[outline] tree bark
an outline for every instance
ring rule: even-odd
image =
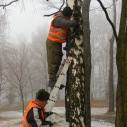
[[[84,86],[85,90],[84,88],[85,93],[85,123],[86,127],[91,127],[91,117],[90,102],[90,88],[91,72],[91,54],[90,39],[90,32],[89,17],[89,9],[91,0],[84,0],[82,4],[83,20],[83,37],[84,53],[85,69],[85,81],[84,79],[85,83],[84,81],[85,87]]]
[[[109,110],[107,111],[111,112],[114,112],[114,88],[113,75],[113,47],[114,41],[114,37],[112,37],[110,41],[110,59],[109,72]]]
[[[110,58],[109,73],[109,110],[107,111],[112,112],[114,112],[114,87],[113,72],[113,62],[114,64],[113,59],[113,52],[114,38],[114,34],[113,34],[111,39],[110,40]],[[116,9],[115,0],[113,0],[113,7],[114,17],[113,22],[116,29]]]
[[[127,35],[126,28],[127,12],[127,0],[122,0],[122,8],[120,24],[119,34],[118,38],[119,36],[119,41],[117,43],[117,56],[116,56],[118,72],[118,83],[117,87],[116,104],[116,122],[115,127],[127,127],[127,91],[126,93],[127,87]]]
[[[126,31],[127,25],[126,26],[127,16],[127,0],[122,0],[122,7],[120,23],[119,31],[119,35],[117,36],[116,30],[113,24],[109,18],[108,14],[101,1],[99,0],[97,0],[100,4],[105,13],[107,19],[112,27],[116,40],[117,44],[117,53],[116,58],[118,73],[118,82],[117,87],[116,104],[116,116],[115,127],[127,127],[127,91],[126,93],[127,87],[127,29]]]
[[[90,107],[90,83],[91,63],[91,59],[90,47],[89,48],[90,44],[89,23],[89,19],[83,19],[85,20],[82,19],[81,8],[81,0],[75,0],[73,1],[68,1],[68,5],[71,7],[75,7],[72,9],[74,10],[73,15],[74,19],[76,19],[79,23],[80,25],[80,29],[74,29],[76,28],[70,30],[68,35],[69,35],[67,39],[68,41],[68,50],[67,55],[72,57],[73,58],[71,66],[69,68],[67,77],[66,94],[65,100],[66,112],[66,119],[69,123],[70,121],[70,127],[91,127]],[[87,6],[89,5],[90,1],[83,1],[84,7],[87,7],[88,10],[86,14],[86,10],[82,10],[83,14],[85,13],[85,14],[84,18],[88,18],[89,16],[89,9]],[[82,23],[85,23],[84,27],[82,27]],[[86,4],[86,2],[88,2],[87,5]],[[85,55],[83,54],[86,53]]]

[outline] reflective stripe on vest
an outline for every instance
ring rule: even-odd
[[[36,107],[40,107],[34,102],[36,101],[32,100],[27,107],[26,111],[24,115],[22,126],[23,127],[31,127],[31,124],[28,123],[27,118],[26,118],[28,113],[30,110],[31,109]],[[42,110],[41,114],[42,112],[42,118],[44,121],[44,115]]]
[[[62,15],[58,15],[54,16],[54,17],[51,23],[49,32],[48,37],[49,39],[55,42],[64,43],[66,42],[67,30],[67,28],[57,28],[53,27],[53,23],[55,18],[59,16],[60,16]]]
[[[59,32],[64,33],[66,34],[67,32],[63,30],[54,29],[50,28],[51,31]]]
[[[22,123],[23,125],[28,126],[29,126],[29,125],[23,122]]]
[[[66,39],[66,37],[59,37],[54,35],[50,33],[49,34],[49,35],[55,38],[60,39]]]

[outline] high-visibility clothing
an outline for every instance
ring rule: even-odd
[[[61,16],[62,15],[58,15],[54,16],[54,17],[51,23],[49,32],[48,37],[49,39],[55,42],[61,43],[65,43],[66,41],[67,32],[67,28],[55,28],[53,25],[53,23],[56,17]]]
[[[27,115],[29,111],[33,108],[40,107],[40,106],[36,104],[34,100],[32,100],[29,104],[24,115],[22,126],[23,127],[31,127],[31,125],[32,124],[28,123],[27,119]],[[44,119],[44,114],[42,109],[41,112],[43,121]]]

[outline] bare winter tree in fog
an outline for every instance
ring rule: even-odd
[[[113,71],[114,67],[113,69],[114,65],[114,57],[113,53],[114,49],[113,46],[114,48],[114,43],[115,37],[114,39],[114,34],[113,34],[110,40],[110,55],[109,70],[109,112],[114,112],[114,84],[113,77],[114,79],[113,73]],[[116,29],[116,9],[115,0],[113,0],[113,10],[114,14],[113,19],[113,23]]]
[[[22,101],[23,115],[24,113],[24,103],[26,95],[30,92],[31,92],[31,87],[29,85],[30,75],[28,75],[28,72],[27,72],[29,68],[31,59],[31,55],[28,54],[28,49],[25,38],[24,40],[21,40],[21,42],[20,47],[12,47],[9,49],[8,50],[4,56],[4,57],[7,67],[8,72],[5,75],[6,79],[8,83],[8,88],[10,85],[11,90],[13,89],[15,91],[15,95],[20,97],[17,98]]]
[[[6,37],[7,33],[6,35],[6,27],[7,29],[6,25],[7,27],[6,16],[4,14],[3,15],[1,11],[0,13],[0,101],[2,99],[1,96],[2,92],[2,88],[4,84],[4,78],[3,74],[4,70],[4,64],[3,60],[4,50],[5,49],[7,45],[6,40],[7,38]]]
[[[40,88],[46,88],[44,89],[48,90],[48,77],[47,62],[46,46],[45,44],[48,32],[48,28],[46,33],[46,30],[44,30],[46,26],[47,25],[42,25],[44,26],[40,26],[35,30],[37,31],[32,34],[32,38],[31,51],[33,58],[34,67],[36,71],[36,77],[37,75],[36,79],[37,83],[42,87]]]
[[[127,33],[126,29],[127,17],[127,0],[122,0],[121,12],[121,16],[119,30],[118,36],[114,25],[110,19],[106,9],[103,4],[100,0],[98,0],[105,14],[107,19],[111,26],[113,30],[117,45],[117,53],[116,58],[118,73],[118,82],[117,87],[116,104],[116,116],[115,127],[126,127],[127,125],[127,119],[126,121],[127,115],[127,96],[126,92],[127,88],[127,56],[127,48],[126,44],[127,40]]]
[[[94,10],[95,11],[90,11],[90,17],[91,25],[90,23],[91,29],[91,45],[92,53],[91,51],[92,57],[92,66],[91,89],[91,98],[95,99],[96,98],[107,98],[108,94],[108,69],[109,53],[109,49],[108,38],[110,38],[111,30],[111,29],[107,22],[105,22],[105,16],[102,11]]]

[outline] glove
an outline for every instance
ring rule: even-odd
[[[52,119],[50,122],[50,127],[54,124],[54,121]]]
[[[58,115],[58,113],[54,112],[53,113],[53,114]]]
[[[49,121],[53,124],[54,124],[54,121],[53,120]]]

